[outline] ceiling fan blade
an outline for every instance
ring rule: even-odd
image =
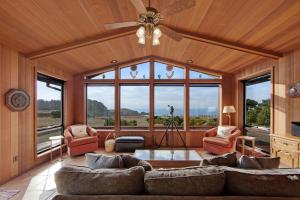
[[[139,25],[139,22],[131,21],[127,21],[129,22],[124,22],[114,23],[104,24],[104,27],[107,29],[114,29],[126,27],[137,26]]]
[[[176,41],[180,41],[184,38],[183,37],[180,33],[178,33],[170,28],[164,25],[160,25],[159,27],[163,33],[172,39]]]
[[[131,0],[131,2],[134,6],[138,12],[139,14],[146,13],[147,11],[145,6],[142,0]]]
[[[175,14],[190,8],[194,7],[196,5],[196,1],[194,0],[175,0],[175,2],[163,10],[162,9],[161,14],[165,17]]]

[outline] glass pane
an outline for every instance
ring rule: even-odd
[[[63,132],[63,115],[62,100],[63,92],[62,94],[63,87],[62,83],[57,81],[57,85],[54,80],[50,80],[50,78],[48,82],[44,75],[43,77],[43,81],[39,80],[37,82],[37,153],[40,153],[50,148],[50,144],[49,137],[54,136],[60,136]],[[53,143],[53,147],[54,146],[60,145],[62,141],[58,140]]]
[[[154,63],[155,79],[184,79],[185,77],[184,69],[182,68],[176,67],[172,65],[163,64],[163,63],[156,62]]]
[[[135,86],[131,85],[122,85],[120,88],[120,122],[121,128],[133,129],[142,128],[149,128],[149,105],[150,107],[149,100],[149,86],[145,85],[139,85]]]
[[[40,128],[49,128],[53,126],[61,125],[62,123],[62,94],[61,89],[62,91],[62,86],[56,85],[54,86],[50,83],[47,87],[47,83],[42,81],[37,81],[37,104],[38,110],[37,117],[38,115],[37,122],[37,127]]]
[[[109,79],[114,79],[115,77],[115,71],[107,71],[109,72],[105,72],[94,75],[88,76],[87,79],[98,80],[104,79],[102,80]]]
[[[94,127],[98,128],[102,127],[109,128],[114,128],[115,121],[114,120],[114,115],[115,109],[114,111],[115,103],[115,87],[112,85],[88,85],[87,88],[87,117],[88,125]]]
[[[269,138],[270,130],[270,110],[271,88],[271,84],[270,77],[261,80],[253,81],[255,82],[250,81],[246,81],[245,90],[245,124],[246,128],[245,133],[246,135],[256,137],[256,146],[266,152],[270,153],[270,136]]]
[[[41,130],[42,131],[38,131],[37,152],[38,153],[42,152],[50,148],[51,144],[49,138],[50,137],[54,136],[58,136],[61,135],[64,130],[63,131],[63,127],[57,127],[57,128]],[[62,142],[62,140],[54,140],[52,144],[52,148],[53,147],[60,145]]]
[[[151,62],[148,62],[139,64],[135,65],[132,65],[128,67],[121,68],[121,79],[149,79],[150,63]]]
[[[204,73],[191,70],[190,71],[190,79],[218,79],[221,77],[217,76],[211,75]]]
[[[170,107],[168,106],[173,106],[174,108],[174,122],[175,120],[177,126],[182,129],[184,125],[184,86],[182,85],[171,86],[169,85],[166,86],[160,85],[156,86],[155,87],[155,95],[154,99],[155,117],[154,122],[155,120],[155,127],[165,129],[170,121]]]
[[[213,86],[191,86],[190,89],[190,111],[189,109],[190,115],[189,124],[191,129],[196,129],[202,127],[213,127],[218,125],[219,109],[219,87]]]

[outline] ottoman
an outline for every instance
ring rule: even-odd
[[[116,152],[133,152],[137,149],[141,149],[144,148],[144,138],[140,136],[121,136],[116,139],[115,148]]]

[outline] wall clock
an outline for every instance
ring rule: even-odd
[[[6,97],[6,106],[12,111],[24,111],[30,104],[30,97],[26,91],[18,89],[11,89],[11,90],[7,92]]]
[[[300,97],[300,83],[295,83],[297,84],[294,84],[290,86],[289,87],[287,92],[288,96],[296,98],[296,97]]]

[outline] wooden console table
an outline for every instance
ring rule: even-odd
[[[281,162],[286,165],[293,168],[299,168],[300,166],[300,138],[296,139],[291,137],[286,137],[272,134],[271,136],[270,134],[271,140],[271,156],[274,157],[280,157]]]

